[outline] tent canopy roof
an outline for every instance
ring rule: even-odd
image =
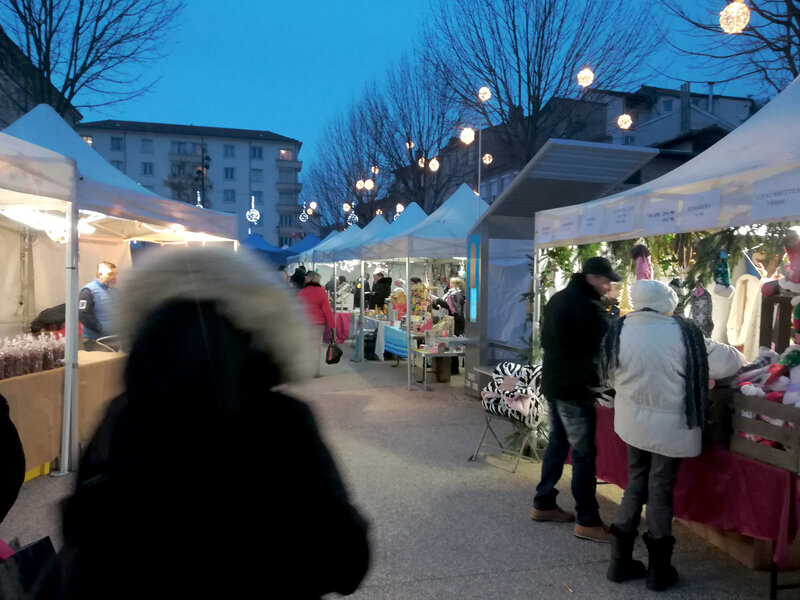
[[[382,232],[388,229],[390,225],[380,214],[371,219],[373,220],[347,241],[336,248],[329,252],[323,252],[319,260],[356,260],[362,258],[362,250],[363,246],[371,242]]]
[[[48,105],[39,105],[5,129],[6,134],[48,149],[74,161],[80,176],[77,201],[79,209],[109,216],[116,219],[95,220],[98,236],[106,235],[115,240],[133,238],[152,241],[183,241],[188,235],[193,239],[212,239],[200,234],[228,239],[236,239],[236,221],[233,215],[197,208],[184,203],[162,198],[135,182],[107,162],[94,150]],[[150,227],[141,227],[140,221],[146,222]]]
[[[365,257],[386,259],[401,257],[432,258],[443,258],[457,256],[466,256],[466,236],[481,214],[488,210],[488,205],[473,192],[468,185],[462,184],[439,208],[421,222],[401,233],[368,246],[364,253]]]
[[[649,234],[682,232],[740,226],[754,223],[800,219],[800,188],[796,185],[800,175],[800,76],[755,115],[701,154],[659,178],[621,193],[585,204],[542,211],[536,214],[536,247],[574,244],[616,239],[630,239]],[[658,231],[658,219],[666,210],[667,231]]]
[[[483,216],[476,226],[486,222],[490,224],[490,237],[499,238],[533,239],[533,215],[540,210],[579,203],[602,195],[640,169],[659,153],[656,148],[629,146],[559,139],[550,139],[525,166]]]

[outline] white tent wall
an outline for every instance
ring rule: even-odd
[[[21,332],[24,325],[23,302],[27,301],[26,296],[29,296],[23,283],[23,265],[24,239],[18,228],[0,222],[0,256],[5,257],[3,268],[0,272],[0,338],[16,335]],[[58,275],[63,282],[63,253]]]
[[[488,281],[487,330],[490,340],[516,347],[525,348],[524,340],[530,336],[530,325],[526,322],[527,314],[527,305],[522,296],[530,290],[532,280],[528,255],[533,254],[532,240],[489,239]],[[512,350],[496,349],[494,359],[520,361],[520,353]]]
[[[34,316],[44,309],[64,303],[66,296],[66,283],[63,275],[65,246],[51,240],[44,234],[38,234],[33,242],[34,288]],[[120,282],[131,269],[131,256],[129,243],[125,242],[114,244],[92,242],[86,239],[80,239],[79,246],[78,281],[80,287],[90,282],[95,276],[98,263],[102,261],[111,262],[118,266]]]

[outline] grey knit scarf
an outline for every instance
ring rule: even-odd
[[[685,379],[685,410],[687,426],[690,429],[703,426],[708,402],[708,394],[709,373],[708,358],[703,333],[693,321],[681,317],[673,316],[680,328],[686,352]],[[610,326],[603,343],[603,369],[606,379],[612,370],[619,367],[619,348],[621,331],[626,317],[621,317]],[[646,308],[641,311],[657,312]]]

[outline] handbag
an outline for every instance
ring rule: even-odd
[[[16,551],[11,557],[4,561],[0,562],[0,597],[4,600],[22,600],[27,594],[33,590],[36,583],[44,575],[46,570],[51,567],[56,555],[53,545],[49,537],[45,537]]]
[[[332,339],[329,344],[325,356],[325,360],[326,364],[336,364],[339,362],[343,352],[340,347],[336,344],[334,339]]]

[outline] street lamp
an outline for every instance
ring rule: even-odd
[[[592,84],[594,80],[594,74],[592,70],[588,67],[583,69],[578,73],[577,78],[578,85],[585,88]]]
[[[437,172],[440,167],[440,164],[436,156],[429,161],[428,165],[429,169],[433,172]]]
[[[481,163],[489,165],[492,159],[490,154],[482,156],[482,140],[483,118],[483,113],[481,112],[479,128],[478,129],[478,164],[477,183],[478,195],[480,199],[481,179]],[[475,130],[471,127],[464,127],[461,131],[459,137],[462,143],[469,145],[475,140]],[[491,99],[491,90],[487,87],[483,85],[478,92],[477,96],[481,103],[485,103]]]
[[[721,28],[725,33],[732,34],[737,34],[742,32],[749,22],[750,15],[750,11],[743,0],[733,0],[721,11],[719,20]]]

